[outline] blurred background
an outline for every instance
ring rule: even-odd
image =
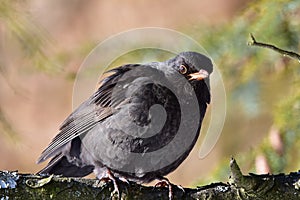
[[[253,33],[257,40],[267,42],[288,50],[299,52],[300,20],[300,4],[299,0],[281,1],[219,0],[204,1],[190,0],[136,1],[132,0],[122,1],[113,0],[109,1],[58,0],[48,1],[28,0],[24,1],[10,0],[0,0],[0,163],[0,170],[18,170],[23,173],[35,173],[47,163],[36,165],[35,161],[43,150],[57,133],[59,126],[72,110],[72,90],[77,71],[87,54],[99,43],[112,35],[134,28],[153,26],[174,29],[192,37],[204,47],[217,65],[223,76],[227,98],[227,114],[223,131],[216,145],[209,155],[202,159],[198,157],[200,141],[188,158],[177,170],[168,176],[173,183],[188,186],[199,184],[207,184],[211,181],[226,181],[229,175],[229,159],[234,155],[244,173],[273,173],[298,171],[300,162],[299,155],[300,142],[299,138],[300,124],[300,66],[298,62],[269,50],[246,45],[250,41],[249,33]]]

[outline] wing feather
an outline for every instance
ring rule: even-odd
[[[124,95],[116,95],[118,96],[113,98],[121,98],[112,100],[113,87],[118,83],[118,81],[126,71],[128,71],[135,67],[140,66],[137,64],[132,65],[125,65],[115,69],[108,71],[109,73],[114,72],[114,73],[103,80],[100,87],[88,100],[84,102],[64,121],[60,127],[60,131],[54,138],[46,149],[42,153],[37,162],[38,163],[42,162],[49,158],[57,155],[61,152],[63,147],[75,138],[81,135],[86,133],[94,127],[95,127],[98,122],[104,120],[112,115],[116,111],[118,106],[127,101],[124,97]]]

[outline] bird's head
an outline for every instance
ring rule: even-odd
[[[213,70],[213,65],[211,60],[206,56],[202,54],[195,52],[182,52],[175,57],[169,60],[168,62],[168,66],[171,66],[176,71],[182,75],[189,81],[191,85],[195,87],[197,85],[202,84],[206,84],[207,88],[210,89],[209,81],[209,77]]]

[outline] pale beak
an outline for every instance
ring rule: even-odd
[[[202,80],[208,77],[209,75],[209,73],[205,70],[202,69],[198,72],[187,75],[190,76],[189,80]]]

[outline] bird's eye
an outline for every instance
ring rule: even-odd
[[[187,67],[184,65],[180,65],[179,70],[180,73],[182,74],[186,74],[187,72]]]

